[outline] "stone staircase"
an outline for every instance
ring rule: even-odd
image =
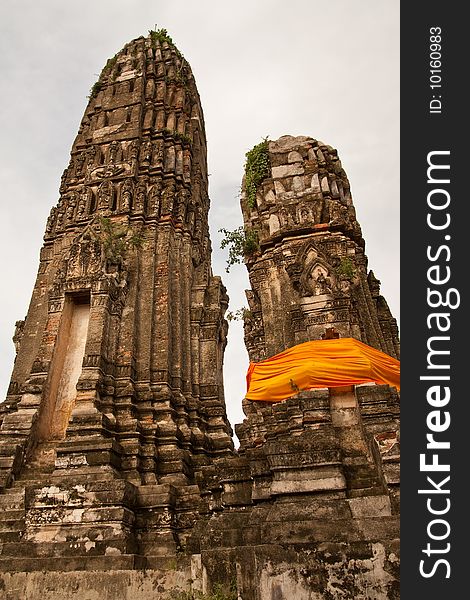
[[[4,491],[0,496],[0,556],[3,557],[4,553],[4,549],[12,544],[16,544],[22,539],[25,529],[25,486],[16,485]]]
[[[45,485],[54,470],[53,455],[51,444],[44,444],[37,448],[34,454],[34,458],[27,468],[23,469],[18,479],[14,481],[0,493],[0,571],[21,571],[34,566],[35,570],[48,566],[36,556],[37,550],[36,545],[27,541],[27,534],[26,500],[28,489]]]
[[[22,472],[18,479],[0,493],[0,560],[4,560],[5,553],[14,549],[12,544],[17,546],[22,540],[25,534],[26,525],[25,520],[26,511],[25,504],[26,486],[42,485],[51,474],[54,468],[54,444],[49,443],[38,446],[34,454],[34,458]]]
[[[82,571],[131,570],[148,568],[167,569],[167,564],[173,564],[178,542],[188,536],[197,517],[197,507],[200,501],[199,487],[193,484],[178,489],[170,484],[160,484],[139,486],[118,477],[108,470],[90,467],[64,471],[54,465],[55,451],[53,443],[39,445],[16,480],[0,492],[0,572]]]

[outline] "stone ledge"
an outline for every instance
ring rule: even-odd
[[[63,557],[59,561],[57,557],[45,558],[12,558],[0,557],[0,571],[5,572],[24,572],[28,573],[38,571],[56,572],[65,571],[96,571],[123,570],[144,569],[146,560],[144,557],[133,554],[131,555],[109,556],[83,557]]]

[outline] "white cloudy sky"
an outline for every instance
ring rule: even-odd
[[[238,197],[245,152],[267,135],[274,140],[284,134],[311,136],[337,148],[351,184],[357,215],[363,230],[370,267],[382,282],[382,291],[397,319],[399,312],[399,0],[241,0],[226,2],[219,0],[83,0],[72,2],[61,0],[9,0],[0,3],[0,54],[2,58],[2,80],[0,98],[0,267],[2,287],[0,298],[0,399],[5,397],[14,356],[12,337],[15,321],[25,317],[37,270],[39,251],[49,209],[57,202],[60,177],[68,162],[70,149],[87,102],[86,97],[106,61],[127,42],[155,28],[166,28],[193,68],[204,109],[208,142],[214,273],[222,275],[234,310],[246,304],[243,292],[248,282],[244,266],[233,267],[229,274],[224,273],[226,256],[219,248],[221,227],[233,229],[242,223]],[[228,413],[232,424],[242,421],[241,401],[245,388],[245,372],[248,362],[239,323],[231,326],[225,361],[225,385]]]

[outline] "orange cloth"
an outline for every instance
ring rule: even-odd
[[[272,357],[256,363],[250,363],[247,375],[247,399],[259,401],[277,402],[287,398],[303,390],[353,385],[371,382],[390,385],[400,389],[400,364],[398,360],[353,338],[333,339],[309,341],[290,348]]]

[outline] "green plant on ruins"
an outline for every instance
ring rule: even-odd
[[[103,244],[106,258],[111,262],[115,264],[121,264],[130,248],[135,249],[141,247],[143,243],[143,236],[138,232],[133,231],[131,227],[113,223],[108,217],[100,217],[100,225],[101,227],[100,240]]]
[[[338,265],[335,269],[336,274],[341,277],[349,279],[353,278],[355,274],[355,269],[353,263],[349,257],[343,257]]]
[[[263,141],[256,145],[246,153],[245,172],[245,187],[247,203],[250,208],[254,208],[256,204],[256,194],[259,187],[263,180],[270,176],[271,168],[268,145],[269,143],[267,136]]]
[[[232,231],[223,228],[218,231],[224,235],[224,237],[220,244],[221,249],[228,247],[229,251],[227,262],[226,272],[229,272],[231,267],[235,264],[242,262],[245,257],[250,256],[259,250],[259,241],[258,232],[254,229],[245,229],[242,225],[236,229]]]
[[[96,97],[101,89],[102,89],[103,85],[102,81],[98,80],[93,85],[90,90],[90,92],[88,96],[89,99],[92,99]]]
[[[190,145],[192,144],[192,140],[188,135],[180,133],[178,131],[167,129],[169,128],[165,128],[161,131],[167,136],[172,136],[174,140],[178,142],[178,141],[184,144]]]
[[[99,92],[103,87],[103,79],[105,75],[110,73],[113,69],[117,61],[117,54],[112,57],[113,58],[108,59],[99,76],[98,80],[95,82],[90,90],[89,99],[95,98]]]
[[[110,73],[113,69],[117,61],[117,54],[112,57],[113,58],[108,59],[104,67],[100,76],[106,73]]]
[[[155,50],[158,43],[162,44],[165,42],[173,49],[180,60],[180,64],[174,78],[174,81],[182,85],[186,91],[189,91],[186,67],[189,65],[183,55],[176,46],[171,37],[166,29],[162,28],[161,29],[149,30],[149,34],[151,39],[152,48]],[[170,83],[173,79],[165,76],[165,82]]]
[[[227,321],[246,321],[244,320],[249,319],[252,317],[252,313],[248,308],[244,307],[242,307],[233,312],[231,311],[227,312],[226,317]]]
[[[157,43],[163,44],[165,42],[174,49],[178,57],[182,60],[184,60],[184,56],[182,54],[178,49],[172,39],[167,30],[163,28],[159,29],[149,31],[149,33],[151,40],[153,50],[157,47]]]
[[[174,42],[166,29],[162,28],[161,29],[149,30],[149,34],[151,39],[152,45],[155,49],[157,42],[162,43],[167,42],[169,45],[174,46]]]
[[[175,140],[175,141],[179,141],[185,144],[191,145],[192,141],[190,137],[188,135],[179,133],[180,132],[173,132],[173,136]]]

